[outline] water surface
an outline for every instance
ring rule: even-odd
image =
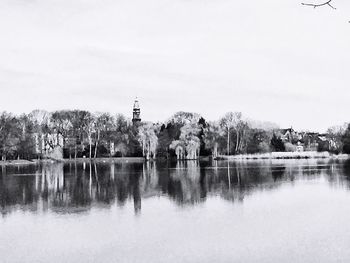
[[[313,160],[281,161],[244,162],[243,163],[211,162],[150,163],[53,164],[36,166],[2,167],[0,177],[0,262],[6,262],[295,262],[350,262],[350,166],[346,163]]]

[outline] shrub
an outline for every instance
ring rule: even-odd
[[[288,152],[295,152],[296,150],[296,146],[288,142],[284,144],[285,148],[285,151]]]
[[[266,153],[271,152],[271,150],[269,144],[265,142],[260,142],[258,146],[259,152],[262,153]]]

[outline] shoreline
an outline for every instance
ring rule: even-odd
[[[23,160],[25,159],[14,160],[0,161],[0,166],[5,166],[36,165],[50,163],[83,163],[90,162],[90,161],[94,163],[127,163],[129,162],[140,163],[145,161],[143,157],[100,157],[102,158],[91,159],[87,158],[67,159],[43,159]]]
[[[213,159],[219,161],[221,160],[226,161],[253,160],[272,160],[303,159],[330,159],[343,160],[350,159],[350,155],[346,154],[338,154],[340,155],[331,154],[328,152],[270,152],[272,153],[256,154],[251,154],[229,155],[230,156],[221,155]],[[100,157],[95,159],[84,158],[60,159],[43,159],[23,160],[25,159],[14,160],[0,161],[0,166],[14,166],[37,165],[51,163],[62,163],[66,164],[73,163],[90,163],[88,162],[97,163],[139,163],[148,162],[142,157]],[[208,160],[212,157],[202,156],[197,161],[204,160]],[[162,160],[161,158],[158,158],[153,161]],[[187,160],[180,160],[183,161],[189,161]]]
[[[248,154],[232,155],[226,156],[222,155],[217,157],[217,160],[261,160],[266,159],[270,160],[275,159],[349,159],[350,155],[346,154],[338,154],[340,155],[331,154],[328,152],[270,152],[272,153],[256,154]]]

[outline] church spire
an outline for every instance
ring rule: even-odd
[[[133,118],[132,120],[133,124],[140,122],[141,122],[140,113],[140,108],[138,98],[136,97],[134,102],[133,109]]]

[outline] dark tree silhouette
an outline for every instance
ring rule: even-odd
[[[344,134],[342,138],[343,146],[343,152],[347,154],[350,154],[350,123]]]
[[[282,152],[285,151],[285,146],[281,138],[278,138],[274,133],[273,136],[271,140],[271,145],[274,150],[278,152]]]

